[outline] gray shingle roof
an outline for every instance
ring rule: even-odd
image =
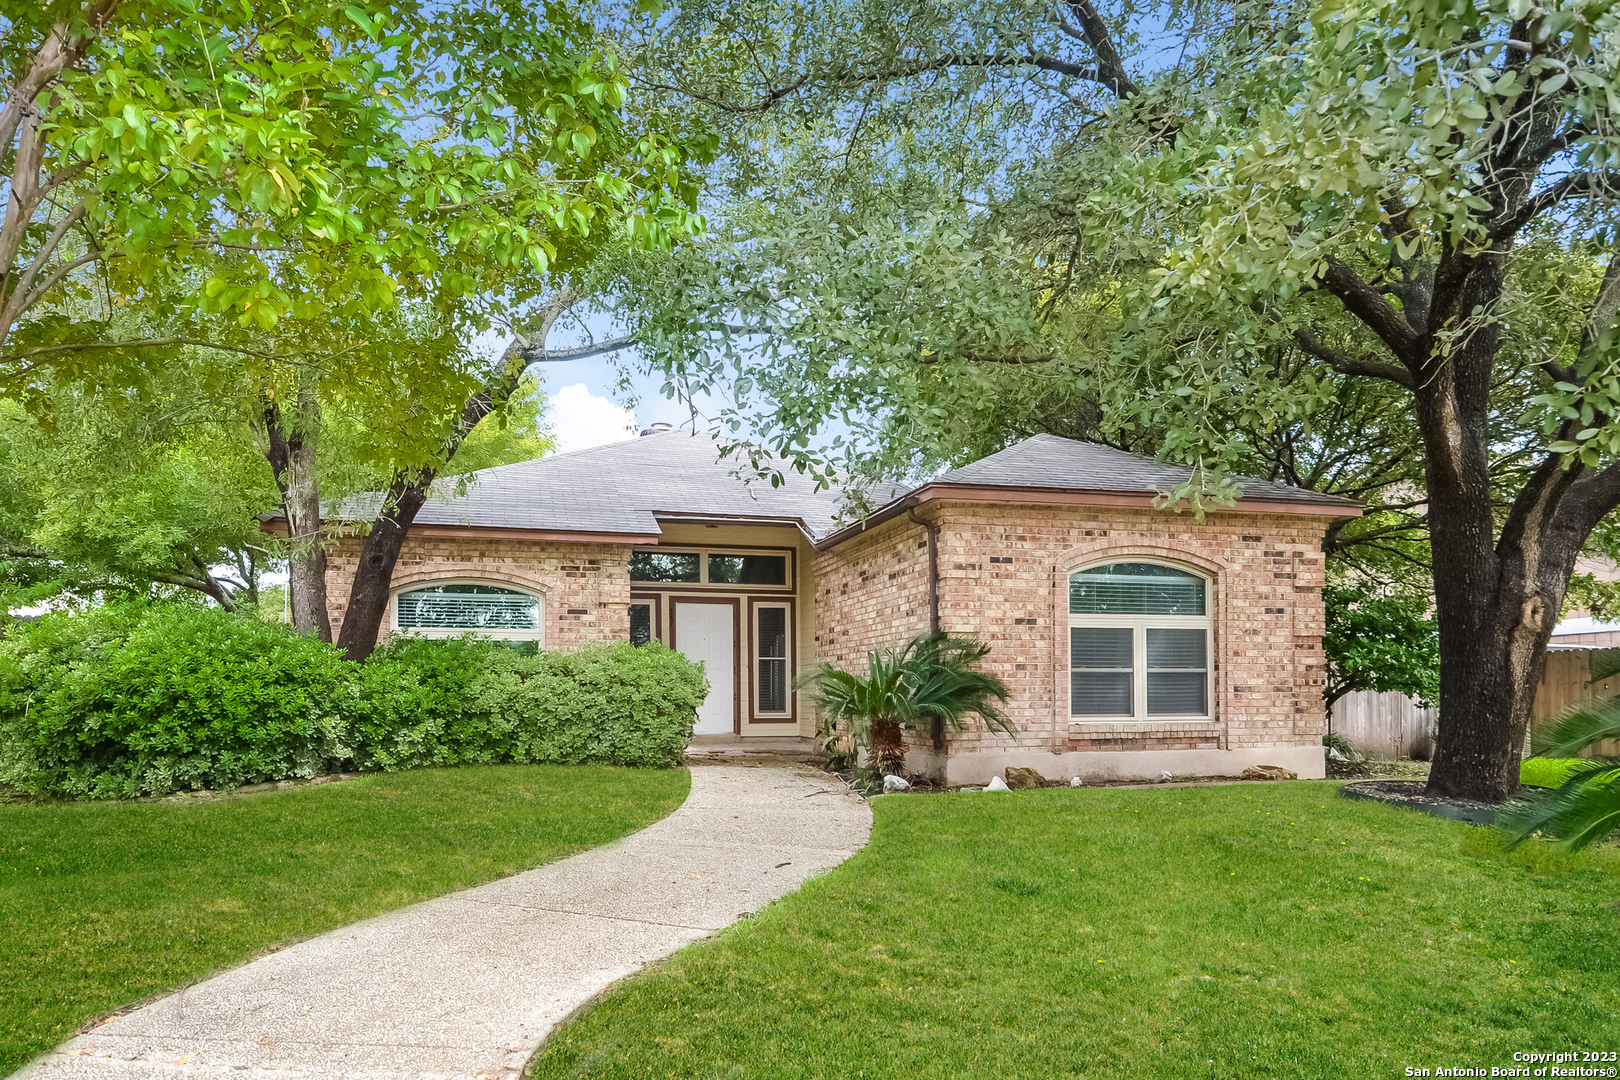
[[[647,536],[660,534],[658,517],[687,517],[793,523],[817,541],[838,531],[841,493],[837,488],[821,490],[783,458],[766,458],[783,473],[783,486],[772,488],[767,479],[744,482],[747,458],[720,457],[721,442],[707,435],[673,431],[527,462],[475,472],[464,494],[442,493],[430,498],[414,520],[421,524]],[[930,483],[996,487],[1049,489],[1142,495],[1167,491],[1188,478],[1191,469],[1093,444],[1042,434],[939,476]],[[1245,498],[1321,505],[1325,508],[1359,506],[1353,501],[1265,481],[1238,478]],[[352,498],[328,509],[327,515],[344,521],[374,517],[380,495]],[[908,490],[887,485],[871,493],[876,504],[894,509]],[[867,524],[886,514],[880,509]]]
[[[1107,493],[1134,494],[1167,492],[1190,477],[1192,469],[1096,444],[1041,433],[991,455],[936,477],[934,483],[1057,489]],[[1243,498],[1352,507],[1361,505],[1352,500],[1252,478],[1232,477],[1241,489]]]
[[[738,474],[747,475],[748,459],[734,454],[722,460],[720,440],[677,430],[521,463],[482,470],[474,474],[463,496],[437,492],[420,510],[415,522],[425,524],[596,533],[655,535],[660,532],[656,518],[661,515],[796,522],[812,537],[832,531],[841,495],[836,489],[816,491],[814,481],[780,458],[768,458],[782,473],[785,483],[774,489],[766,479],[745,483]],[[374,515],[379,495],[350,498],[332,509],[331,516],[351,521]]]

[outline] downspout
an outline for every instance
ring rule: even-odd
[[[930,633],[937,634],[941,631],[938,592],[938,530],[935,524],[916,517],[915,507],[907,507],[907,515],[910,520],[924,528],[927,540],[928,572],[928,592],[930,623]]]
[[[914,523],[923,527],[926,534],[928,565],[928,590],[930,633],[937,634],[941,632],[938,589],[938,528],[935,524],[917,517],[914,506],[907,508],[907,516]],[[935,717],[931,725],[933,748],[937,751],[945,749],[945,739],[942,719]]]

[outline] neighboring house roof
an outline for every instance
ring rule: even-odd
[[[522,463],[481,470],[472,476],[463,495],[439,494],[429,499],[414,520],[421,525],[654,538],[660,534],[658,519],[699,519],[791,524],[824,546],[838,542],[934,496],[995,497],[995,491],[1090,493],[1137,501],[1165,492],[1188,479],[1192,470],[1098,445],[1043,434],[1034,436],[976,462],[949,471],[913,490],[888,484],[869,494],[881,509],[859,523],[847,526],[839,519],[842,491],[816,488],[813,479],[793,469],[791,460],[765,455],[784,481],[776,488],[767,480],[743,481],[738,474],[747,468],[746,457],[721,457],[722,442],[710,436],[676,430]],[[1276,483],[1235,477],[1243,490],[1242,502],[1301,504],[1303,512],[1334,515],[1359,513],[1360,503]],[[375,516],[381,495],[371,494],[348,499],[328,509],[328,518],[361,521]]]
[[[1579,617],[1563,620],[1553,629],[1548,647],[1551,651],[1607,648],[1620,647],[1620,622],[1602,620],[1590,617]]]
[[[477,471],[470,480],[464,495],[434,494],[416,515],[416,524],[657,537],[659,517],[752,520],[796,525],[812,537],[833,530],[841,496],[836,490],[816,490],[814,480],[794,469],[790,461],[766,454],[766,460],[782,473],[782,486],[773,487],[768,479],[745,482],[737,475],[748,468],[747,456],[720,457],[722,442],[710,436],[676,430],[520,463]],[[372,494],[347,500],[330,509],[328,516],[344,520],[362,520],[375,515],[381,496]]]

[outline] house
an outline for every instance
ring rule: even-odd
[[[710,436],[672,432],[480,472],[464,493],[434,498],[420,511],[396,566],[389,630],[446,636],[471,630],[566,651],[588,641],[662,641],[706,665],[712,688],[695,727],[699,742],[787,738],[808,746],[817,722],[794,681],[820,661],[861,666],[869,649],[901,643],[935,625],[991,643],[987,664],[1010,688],[1014,738],[975,726],[959,734],[916,733],[907,767],[954,784],[983,783],[1009,765],[1032,767],[1050,778],[1236,774],[1249,765],[1278,764],[1309,778],[1323,776],[1321,539],[1332,520],[1361,513],[1355,502],[1272,483],[1246,480],[1239,502],[1201,517],[1154,507],[1155,496],[1187,478],[1187,470],[1097,445],[1041,434],[909,490],[880,493],[881,505],[856,522],[841,520],[841,495],[786,467],[782,486],[745,481]],[[328,587],[335,629],[341,621],[361,542],[349,537],[329,554]]]

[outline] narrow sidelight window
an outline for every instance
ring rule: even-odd
[[[630,631],[629,639],[632,645],[641,646],[648,644],[653,638],[652,617],[652,605],[648,603],[631,603],[629,607]]]
[[[757,711],[761,713],[784,713],[788,711],[788,608],[784,606],[761,606],[755,608],[756,628],[756,689]]]

